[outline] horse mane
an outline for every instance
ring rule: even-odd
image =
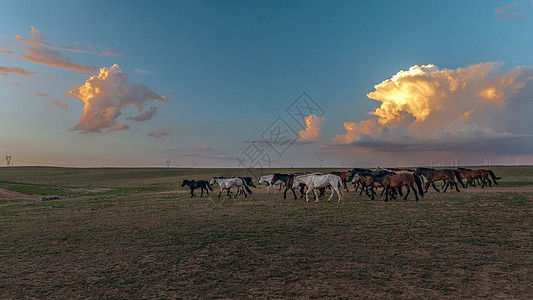
[[[458,167],[457,169],[459,170],[468,171],[472,171],[472,169],[470,169],[462,167]]]

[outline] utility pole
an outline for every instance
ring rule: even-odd
[[[5,159],[6,158],[7,167],[12,166],[12,164],[11,159],[12,159],[11,155],[6,155]]]
[[[166,161],[167,169],[170,165],[171,161],[169,160]]]

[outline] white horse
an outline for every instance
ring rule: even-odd
[[[305,184],[308,188],[306,192],[306,201],[309,202],[308,193],[312,189],[315,196],[315,202],[319,202],[319,200],[316,189],[318,188],[330,186],[332,187],[332,191],[330,196],[327,201],[329,202],[333,196],[335,190],[339,198],[339,204],[343,198],[342,181],[340,177],[336,175],[332,174],[321,175],[313,174],[308,174],[306,175],[301,175],[294,178],[293,188],[297,188],[301,184]]]
[[[274,187],[274,192],[276,195],[277,191],[276,186],[277,184],[280,190],[284,183],[283,182],[279,180],[277,181],[273,184],[271,182],[274,175],[264,175],[266,176],[261,176],[258,182],[258,184],[266,183],[267,190],[268,191],[266,192],[270,194],[270,188],[273,187]]]
[[[221,188],[218,197],[220,199],[221,194],[224,189],[228,190],[227,191],[227,194],[231,199],[230,190],[232,187],[236,187],[237,191],[234,198],[236,198],[239,193],[242,192],[246,198],[247,196],[245,190],[250,194],[252,194],[252,192],[249,188],[245,180],[242,179],[238,177],[230,178],[217,177],[213,177],[210,181],[209,185],[218,184]]]

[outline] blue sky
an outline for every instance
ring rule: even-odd
[[[0,74],[1,102],[0,117],[0,155],[12,155],[15,165],[106,166],[164,166],[168,159],[173,166],[191,166],[193,159],[198,166],[239,166],[239,160],[251,160],[244,153],[253,144],[270,156],[272,166],[317,166],[324,157],[326,165],[395,165],[448,164],[457,157],[464,164],[482,164],[485,158],[495,164],[533,163],[531,147],[531,75],[533,40],[529,37],[533,24],[533,2],[529,1],[103,1],[0,1]],[[296,124],[284,110],[305,91],[324,109],[317,136],[309,140],[299,139],[280,156],[274,143],[261,143],[261,134],[280,116],[297,132],[305,128],[303,122]],[[401,82],[419,89],[428,81],[433,88],[445,86],[443,74],[460,81],[468,80],[464,90],[405,98],[407,102],[424,100],[434,108],[428,116],[416,117],[415,106],[388,102],[397,95],[378,91],[375,86],[412,67],[429,65],[437,67],[413,69]],[[76,91],[87,82],[105,85],[110,93],[93,98],[91,114],[84,115],[84,105]],[[65,59],[71,63],[70,68],[27,58],[41,50],[58,60]],[[376,114],[381,105],[394,106],[388,116]],[[452,120],[443,117],[447,103],[454,108]],[[101,67],[113,74],[105,80],[98,76]],[[112,107],[114,114],[100,121],[106,108]],[[350,136],[344,123],[358,124]],[[90,71],[78,69],[82,65],[94,68]],[[512,83],[493,86],[511,78]],[[366,96],[376,90],[374,98]],[[466,79],[463,70],[472,75]],[[245,166],[259,161],[247,161]]]

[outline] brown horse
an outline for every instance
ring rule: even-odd
[[[423,175],[427,180],[425,188],[426,194],[430,185],[438,192],[440,193],[440,190],[436,187],[435,182],[443,180],[444,193],[448,187],[452,188],[454,185],[457,192],[460,192],[456,180],[460,183],[463,188],[466,188],[461,179],[461,175],[458,170],[444,169],[434,169],[428,168],[420,167],[415,170],[414,174],[419,175]]]
[[[415,195],[415,198],[418,203],[419,199],[415,186],[416,186],[421,197],[423,197],[424,193],[422,185],[422,181],[418,175],[412,174],[390,174],[381,177],[381,183],[385,189],[386,197],[385,201],[387,202],[392,188],[397,188],[401,189],[402,186],[406,186],[407,192],[402,200],[406,200],[409,194],[411,189],[412,189]]]
[[[466,180],[467,178],[467,187],[469,183],[471,186],[475,186],[475,180],[481,180],[482,184],[481,188],[484,188],[487,183],[491,188],[492,186],[491,177],[493,182],[497,185],[497,180],[501,179],[501,177],[496,177],[493,171],[492,170],[480,169],[474,170],[460,167],[456,169]]]
[[[347,182],[350,182],[352,178],[350,177],[351,175],[351,171],[349,171],[341,172],[333,171],[329,173],[332,174],[336,175],[340,177],[343,184],[344,189],[346,189],[347,193],[349,190],[347,186]]]

